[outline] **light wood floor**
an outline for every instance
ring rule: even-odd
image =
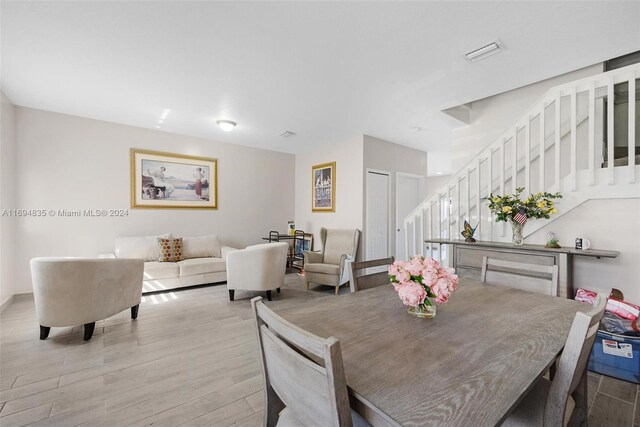
[[[44,426],[148,426],[223,426],[227,425],[262,426],[263,408],[262,380],[249,301],[254,294],[237,291],[235,302],[229,302],[226,286],[221,285],[144,297],[137,322],[131,321],[128,311],[97,323],[93,339],[89,342],[82,341],[82,328],[52,328],[49,340],[40,341],[33,299],[19,298],[2,313],[0,320],[0,422],[1,427],[29,425]],[[636,385],[590,374],[590,425],[625,426],[640,425],[640,414],[636,410],[639,389]],[[282,294],[274,294],[273,306],[292,304],[322,304],[322,298],[336,298],[331,287],[318,287],[306,292],[298,274],[288,274]]]

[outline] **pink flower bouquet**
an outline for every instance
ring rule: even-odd
[[[396,261],[388,267],[389,278],[400,298],[406,306],[425,309],[432,306],[431,298],[438,304],[444,304],[457,286],[458,278],[453,268],[442,267],[438,261],[431,258],[415,255],[408,261]]]

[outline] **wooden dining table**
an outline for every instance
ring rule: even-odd
[[[492,426],[501,424],[537,380],[547,371],[562,350],[576,311],[589,311],[590,305],[566,299],[484,284],[462,278],[457,289],[446,304],[437,306],[437,317],[430,319],[421,319],[409,315],[391,285],[319,300],[317,304],[274,307],[275,311],[287,320],[320,337],[336,337],[340,342],[352,408],[373,425],[433,426]],[[585,405],[586,395],[576,401],[577,409]]]

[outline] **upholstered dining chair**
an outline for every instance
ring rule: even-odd
[[[286,262],[289,245],[285,242],[274,242],[254,245],[241,250],[236,250],[227,254],[226,264],[227,268],[227,285],[230,301],[234,300],[236,290],[251,291],[265,291],[269,302],[272,298],[272,290],[279,292],[284,283],[286,268]]]
[[[349,280],[349,272],[344,270],[347,263],[355,261],[357,253],[360,233],[359,229],[331,229],[321,228],[320,237],[322,248],[322,252],[304,252],[304,274],[306,289],[308,290],[311,283],[331,286],[335,286],[335,290],[336,296],[339,292],[339,288]]]
[[[481,273],[481,282],[510,287],[557,297],[559,278],[557,265],[542,265],[503,260],[487,257],[483,257]],[[491,280],[487,280],[487,275],[491,275]]]
[[[353,294],[361,290],[384,285],[389,285],[390,283],[387,267],[394,262],[394,257],[393,257],[379,259],[359,262],[354,262],[350,263],[350,289]],[[361,272],[364,270],[373,268],[378,271],[384,265],[384,270],[367,274]]]
[[[36,310],[40,328],[40,340],[48,338],[51,327],[77,326],[84,325],[84,341],[92,339],[96,321],[104,319],[130,308],[132,319],[136,320],[141,299],[143,280],[144,261],[137,259],[95,259],[73,258],[33,258],[30,263]]]
[[[350,407],[339,340],[332,337],[324,339],[314,335],[292,324],[276,314],[263,303],[261,296],[251,300],[255,321],[265,383],[265,426],[291,427],[298,426],[334,426],[338,427],[365,426],[370,425]]]
[[[603,295],[599,295],[594,305],[594,309],[587,313],[580,312],[576,313],[563,351],[557,363],[557,368],[552,380],[541,378],[509,417],[502,425],[511,427],[518,426],[524,426],[565,427],[574,417],[579,421],[577,425],[581,425],[586,422],[587,416],[587,391],[586,370],[588,361],[595,339],[597,330],[608,300]],[[579,397],[581,404],[579,410],[575,410],[576,404],[574,397]]]

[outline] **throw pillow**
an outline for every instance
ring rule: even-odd
[[[158,262],[177,262],[182,260],[182,254],[183,238],[158,238]]]

